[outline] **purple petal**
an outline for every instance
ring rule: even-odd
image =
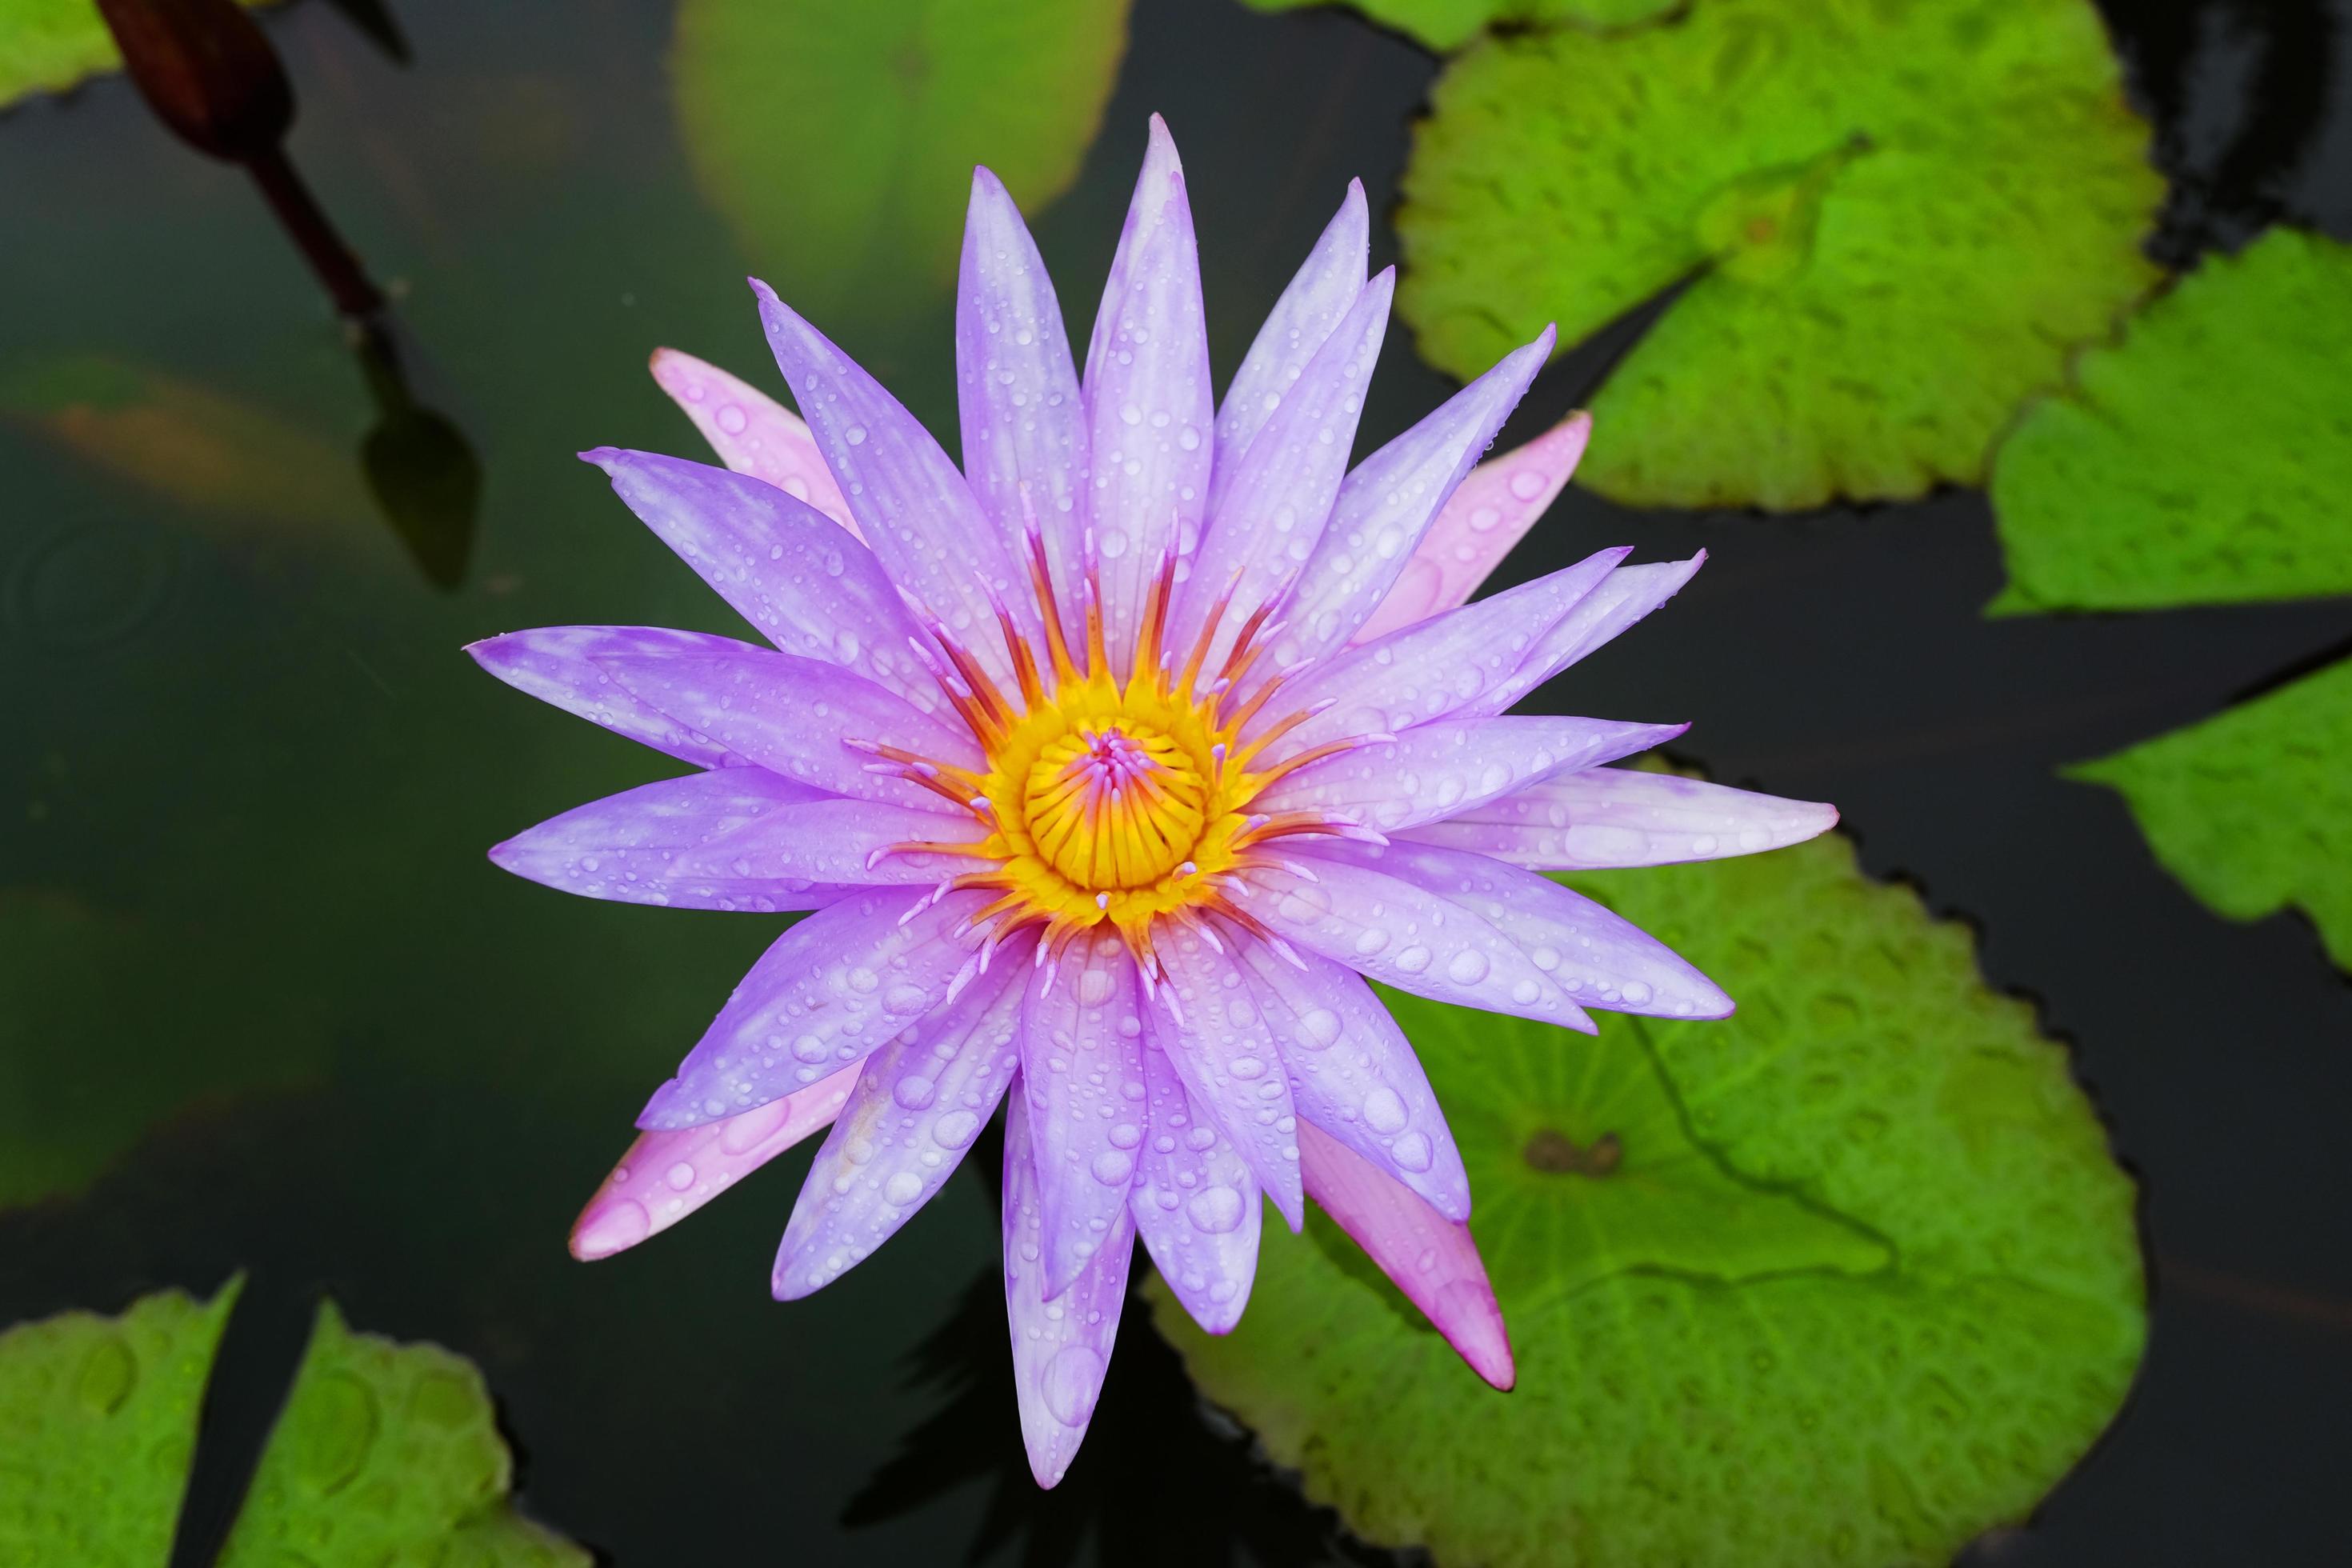
[[[1468,1226],[1448,1220],[1410,1191],[1337,1142],[1309,1127],[1301,1140],[1307,1191],[1424,1314],[1476,1373],[1496,1389],[1508,1390],[1515,1383],[1515,1368],[1507,1329]]]
[[[1335,814],[1385,833],[1465,812],[1555,773],[1587,768],[1656,746],[1681,734],[1688,726],[1549,716],[1516,716],[1444,721],[1410,729],[1393,740],[1370,742],[1302,768],[1266,789],[1257,808],[1271,811],[1307,810]]]
[[[1465,713],[1501,713],[1520,699],[1651,613],[1688,582],[1706,558],[1704,550],[1689,560],[1619,568],[1539,638],[1510,678],[1490,687],[1462,710]]]
[[[1079,503],[1088,462],[1084,407],[1063,320],[1048,273],[1012,198],[992,172],[975,169],[962,251],[957,309],[958,381],[964,470],[973,493],[1021,563],[1022,542],[1033,519],[1042,533],[1054,582],[1068,590],[1080,581]],[[1083,616],[1074,591],[1062,593],[1065,636],[1076,647],[1083,637]]]
[[[1309,867],[1303,853],[1293,867],[1259,865],[1227,879],[1227,888],[1245,897],[1248,912],[1299,944],[1384,984],[1442,1002],[1534,1018],[1591,1034],[1598,1028],[1557,980],[1506,934],[1471,910],[1400,877],[1342,860],[1317,858]]]
[[[939,763],[984,770],[986,762],[970,735],[951,731],[880,687],[832,665],[752,649],[734,656],[619,657],[599,661],[622,687],[700,736],[710,740],[781,775],[835,795],[908,805],[943,814],[955,808],[938,795],[879,767],[873,753],[847,742],[890,745]]]
[[[1313,955],[1301,955],[1302,970],[1255,942],[1244,954],[1261,1009],[1283,1054],[1298,1114],[1406,1185],[1451,1219],[1467,1220],[1470,1210],[1468,1181],[1455,1143],[1411,1043],[1360,977],[1340,965]]]
[[[674,1078],[656,1091],[637,1121],[642,1130],[672,1131],[719,1120],[783,1097],[862,1058],[893,1035],[944,1005],[976,969],[974,951],[954,934],[963,920],[986,903],[985,892],[953,893],[925,908],[920,890],[895,889],[847,897],[792,927],[756,962]]]
[[[577,1218],[569,1241],[572,1257],[586,1262],[611,1256],[678,1222],[757,1168],[832,1122],[848,1099],[860,1070],[855,1065],[793,1093],[740,1115],[681,1131],[641,1132]]]
[[[1345,843],[1318,843],[1310,851],[1318,874],[1340,862],[1407,882],[1478,916],[1506,937],[1584,1006],[1668,1017],[1722,1017],[1734,1011],[1731,999],[1681,956],[1603,906],[1546,878],[1484,856],[1421,843],[1401,842],[1384,847]]]
[[[991,600],[1003,602],[1024,637],[1039,630],[1027,579],[959,471],[923,426],[872,377],[756,280],[752,284],[770,345],[868,542],[891,580],[940,618],[997,680],[1009,679],[1011,667]]]
[[[468,645],[465,650],[488,672],[525,693],[685,762],[708,768],[746,764],[747,760],[708,736],[693,735],[672,718],[623,689],[596,661],[618,656],[730,656],[758,651],[754,645],[715,635],[656,627],[579,626],[535,628],[497,636]]]
[[[769,813],[679,855],[678,872],[749,879],[776,879],[851,886],[914,883],[933,885],[948,878],[984,868],[978,858],[920,852],[888,853],[894,844],[934,841],[970,842],[975,851],[985,837],[976,820],[948,826],[939,813],[867,800],[845,799],[808,792],[815,797],[789,810]]]
[[[1216,516],[1245,450],[1363,289],[1368,264],[1369,216],[1361,182],[1350,180],[1341,205],[1265,320],[1229,385],[1215,419],[1215,446],[1208,513]]]
[[[1123,1309],[1134,1231],[1124,1213],[1070,1288],[1049,1301],[1042,1289],[1043,1211],[1024,1097],[1013,1096],[1006,1118],[1003,1209],[1004,1282],[1019,1416],[1033,1475],[1041,1487],[1051,1488],[1063,1478],[1084,1436],[1100,1391]]]
[[[1443,507],[1388,595],[1356,634],[1356,641],[1368,641],[1425,617],[1467,603],[1479,585],[1547,509],[1570,478],[1590,439],[1591,416],[1580,411],[1541,436],[1507,454],[1482,461],[1472,469]]]
[[[803,420],[765,394],[724,371],[679,351],[664,348],[651,355],[651,371],[657,383],[687,414],[728,468],[761,479],[814,508],[854,534],[856,531],[848,508]]]
[[[1396,733],[1448,716],[1515,677],[1545,634],[1608,576],[1629,550],[1619,548],[1600,552],[1576,564],[1468,606],[1453,609],[1348,650],[1310,668],[1268,707],[1274,718],[1326,701],[1332,706],[1283,735],[1266,753],[1268,763],[1335,739],[1381,731]]]
[[[871,876],[837,878],[689,866],[695,850],[712,841],[826,797],[757,767],[733,767],[661,781],[590,803],[526,830],[489,850],[489,858],[505,870],[562,891],[615,901],[698,909],[769,911],[816,909],[835,901]]]
[[[1144,1110],[1139,1014],[1133,962],[1118,938],[1076,940],[1056,961],[1036,970],[1027,987],[1021,1045],[1022,1074],[1036,1152],[1044,1230],[1043,1297],[1058,1298],[1108,1237],[1120,1231],[1134,1178]]]
[[[1405,837],[1423,842],[1483,854],[1536,871],[1648,866],[1732,857],[1776,848],[1813,837],[1838,822],[1835,806],[1762,795],[1665,773],[1603,767],[1551,776],[1454,818],[1409,829]]]
[[[1219,509],[1213,514],[1186,580],[1178,590],[1172,623],[1197,629],[1223,595],[1232,599],[1210,650],[1210,669],[1220,668],[1244,618],[1284,588],[1307,560],[1322,534],[1344,474],[1367,390],[1383,339],[1394,285],[1393,268],[1372,279],[1251,444]]]
[[[1555,335],[1549,327],[1537,341],[1514,352],[1427,416],[1358,465],[1342,484],[1328,526],[1307,563],[1287,609],[1287,629],[1271,649],[1276,668],[1325,654],[1347,642],[1384,599],[1434,518],[1507,416],[1549,354]]]
[[[1032,938],[1024,934],[1007,943],[992,973],[976,980],[955,1001],[898,1034],[867,1058],[853,1091],[802,1186],[773,1265],[771,1289],[778,1300],[810,1295],[873,1253],[943,1186],[1003,1097],[1017,1068],[1021,994]]]
[[[926,713],[945,707],[938,684],[908,646],[919,631],[873,554],[830,520],[769,484],[724,469],[660,455],[606,447],[583,455],[610,476],[615,491],[636,515],[781,651],[852,669],[898,694]]]
[[[1149,1124],[1130,1209],[1138,1230],[1160,1274],[1192,1317],[1209,1333],[1226,1333],[1238,1322],[1247,1300],[1257,1259],[1263,1215],[1259,1188],[1247,1163],[1206,1110],[1192,1100],[1174,1065],[1147,1029],[1144,1060]]]
[[[1257,993],[1233,951],[1241,942],[1257,940],[1228,928],[1221,951],[1196,929],[1163,922],[1155,933],[1154,951],[1165,974],[1151,998],[1152,1035],[1175,1068],[1192,1102],[1207,1110],[1248,1163],[1260,1187],[1297,1232],[1305,1215],[1297,1166],[1297,1117],[1280,1048],[1258,1004]]]
[[[1165,124],[1153,115],[1146,156],[1093,329],[1083,378],[1091,478],[1084,513],[1101,562],[1104,620],[1115,673],[1128,674],[1148,582],[1168,549],[1187,552],[1198,546],[1213,456],[1213,399],[1197,252],[1181,164]]]

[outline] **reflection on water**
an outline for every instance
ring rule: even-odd
[[[100,0],[100,10],[121,49],[128,76],[159,120],[181,140],[204,154],[242,166],[251,174],[273,215],[342,315],[377,417],[361,444],[359,466],[378,513],[400,538],[428,581],[446,590],[460,584],[470,551],[481,482],[481,467],[460,430],[446,417],[419,405],[410,390],[385,313],[386,300],[296,170],[284,143],[296,114],[293,89],[278,54],[258,25],[233,0]],[[387,10],[374,0],[341,0],[338,7],[393,58],[406,61],[406,43]]]

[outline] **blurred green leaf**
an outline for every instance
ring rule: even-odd
[[[2072,777],[2111,786],[2122,793],[2161,863],[2207,905],[2228,919],[2253,921],[2292,904],[2310,914],[2334,963],[2352,971],[2352,661],[2341,662],[2211,719],[2067,771]]]
[[[1457,48],[1490,25],[1520,26],[1566,23],[1601,28],[1622,26],[1653,19],[1674,10],[1680,0],[1347,0],[1355,8],[1376,22],[1402,32],[1440,52]],[[1245,0],[1252,7],[1265,11],[1286,11],[1331,4],[1334,0]]]
[[[2236,258],[2214,257],[2128,321],[2119,343],[2084,353],[2065,394],[2037,403],[1997,452],[1990,487],[2011,581],[1993,612],[2144,608],[2352,593],[2352,533],[2344,518],[2352,486],[2352,247],[2316,236],[2273,228]]]
[[[222,1568],[280,1568],[298,1563],[369,1563],[389,1568],[587,1568],[589,1554],[517,1514],[508,1503],[513,1466],[482,1378],[471,1363],[433,1344],[405,1345],[349,1331],[332,1302],[323,1302],[303,1360],[219,1562]],[[153,1568],[168,1560],[194,1454],[204,1390],[240,1283],[234,1279],[205,1304],[175,1290],[144,1297],[117,1319],[73,1311],[0,1333],[0,1476],[9,1483],[9,1507],[0,1509],[0,1562],[96,1568]]]
[[[0,109],[32,92],[65,90],[89,76],[120,68],[121,58],[93,0],[0,0]],[[241,0],[249,6],[268,4],[271,0]]]
[[[2157,276],[2137,247],[2163,191],[2090,0],[1980,0],[1966,6],[1853,0],[1695,0],[1667,22],[1604,36],[1569,27],[1486,38],[1446,66],[1416,135],[1397,222],[1406,269],[1397,301],[1430,362],[1466,379],[1555,320],[1570,345],[1682,281],[1692,279],[1592,401],[1596,431],[1578,479],[1606,496],[1640,505],[1810,507],[1831,498],[1912,498],[1939,481],[1976,482],[1993,438],[2026,395],[2059,381],[2068,348],[2101,335]]]
[[[756,269],[822,328],[893,321],[922,309],[953,281],[972,166],[985,163],[1032,213],[1068,187],[1097,130],[1124,48],[1129,0],[920,0],[845,6],[817,0],[682,0],[676,25],[672,68],[680,126],[697,181],[736,231]]]
[[[2023,1516],[2115,1415],[2137,1363],[2146,1328],[2132,1192],[2059,1047],[2037,1035],[2028,1006],[1984,988],[1964,929],[1928,919],[1913,892],[1864,879],[1835,837],[1753,858],[1573,879],[1691,957],[1742,1001],[1735,1017],[1712,1024],[1610,1017],[1600,1039],[1391,995],[1462,1142],[1477,1205],[1474,1222],[1518,1354],[1516,1390],[1489,1391],[1318,1215],[1305,1247],[1269,1238],[1248,1317],[1223,1340],[1200,1334],[1154,1281],[1154,1313],[1209,1395],[1255,1427],[1275,1459],[1373,1541],[1426,1544],[1440,1563],[1828,1567],[1942,1563],[1979,1531]]]

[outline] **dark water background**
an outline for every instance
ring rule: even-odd
[[[327,4],[289,5],[267,22],[301,94],[296,157],[399,305],[420,391],[461,426],[485,468],[480,524],[460,591],[436,592],[380,524],[295,527],[171,502],[0,421],[0,884],[68,896],[92,918],[77,962],[28,976],[39,1060],[0,1061],[0,1096],[54,1097],[79,1115],[150,1078],[186,1085],[197,1100],[78,1196],[0,1214],[0,1322],[253,1271],[225,1353],[183,1537],[184,1562],[219,1535],[321,1291],[366,1330],[446,1343],[481,1363],[519,1447],[527,1507],[621,1564],[948,1563],[979,1548],[1051,1563],[1378,1562],[1251,1460],[1245,1437],[1205,1417],[1139,1309],[1131,1313],[1087,1448],[1059,1493],[1030,1488],[1010,1405],[991,1195],[966,1178],[844,1283],[789,1308],[768,1300],[764,1274],[806,1151],[651,1245],[588,1268],[563,1253],[569,1219],[630,1138],[628,1122],[778,922],[571,900],[495,872],[483,847],[557,810],[675,768],[492,683],[456,650],[498,629],[607,619],[728,629],[729,615],[570,455],[599,442],[704,454],[641,367],[666,342],[775,384],[740,277],[785,268],[741,251],[688,181],[667,98],[666,4],[399,0],[412,63],[394,62]],[[1874,873],[1916,879],[1936,909],[1973,922],[1991,983],[2037,997],[2142,1184],[2156,1318],[2140,1385],[2109,1436],[2024,1530],[1972,1547],[1969,1562],[2023,1565],[2343,1563],[2352,1357],[2352,994],[2298,916],[2226,925],[2154,865],[2118,797],[2060,780],[2054,769],[2193,721],[2352,647],[2352,604],[1984,621],[2000,564],[1981,495],[1789,519],[1629,515],[1572,490],[1503,572],[1516,582],[1618,542],[1654,560],[1705,544],[1712,563],[1670,609],[1545,692],[1542,706],[1696,721],[1678,752],[1727,781],[1839,802]],[[0,119],[0,366],[103,354],[274,409],[356,456],[372,406],[326,305],[239,175],[171,143],[119,77]],[[1227,372],[1352,174],[1385,211],[1435,61],[1340,14],[1259,17],[1223,0],[1138,0],[1126,66],[1082,177],[1035,226],[1066,300],[1092,302],[1153,109],[1176,128],[1197,206],[1216,362]],[[2175,191],[2157,247],[2175,265],[2283,218],[2352,239],[2352,4],[2107,5]],[[936,430],[954,429],[946,295],[839,334]],[[1397,330],[1363,426],[1369,450],[1446,394]],[[1607,344],[1551,369],[1504,438],[1522,440],[1574,404]]]

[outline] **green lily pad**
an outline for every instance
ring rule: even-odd
[[[1571,24],[1596,28],[1618,27],[1652,20],[1675,9],[1681,0],[1351,0],[1352,6],[1372,20],[1411,37],[1433,50],[1445,53],[1462,46],[1490,26],[1524,26]],[[1329,4],[1332,0],[1245,0],[1260,11],[1286,11]]]
[[[2213,258],[2127,322],[2120,342],[2084,353],[2066,393],[2037,403],[1997,452],[1990,488],[2011,578],[1994,613],[2078,608],[2134,609],[2352,593],[2352,530],[2345,526],[2346,496],[2352,495],[2352,246],[2289,229],[2273,229],[2235,258]]]
[[[1994,437],[2029,395],[2059,383],[2069,347],[2102,336],[2158,275],[2138,249],[2164,188],[2147,161],[2148,130],[2124,101],[2116,62],[2091,0],[1979,0],[1966,6],[1866,0],[1694,0],[1667,21],[1604,36],[1569,27],[1485,38],[1447,65],[1416,134],[1397,221],[1405,272],[1397,302],[1430,362],[1466,379],[1556,320],[1569,345],[1685,279],[1691,279],[1591,402],[1596,429],[1578,481],[1635,505],[1811,507],[1832,498],[1914,498],[1939,481],[1976,482]]]
[[[589,1568],[588,1553],[516,1513],[508,1502],[513,1467],[479,1373],[467,1362],[433,1344],[405,1345],[349,1331],[331,1302],[323,1302],[305,1356],[219,1561],[221,1568],[289,1568],[293,1564],[369,1563],[389,1568]],[[173,1289],[142,1299],[116,1319],[73,1311],[0,1333],[0,1474],[9,1506],[0,1509],[0,1562],[97,1568],[152,1568],[167,1561],[194,1455],[203,1393],[241,1281],[234,1279],[206,1303]]]
[[[119,68],[121,58],[93,0],[0,0],[0,109],[34,91],[61,91],[91,76]],[[243,0],[248,6],[268,4],[270,0]]]
[[[1154,1314],[1207,1394],[1255,1428],[1273,1458],[1371,1540],[1426,1545],[1440,1563],[1767,1565],[1940,1563],[1983,1529],[2024,1516],[2119,1408],[2145,1341],[2145,1301],[2131,1183],[2111,1160],[2098,1121],[2026,1005],[1984,988],[1964,928],[1928,918],[1911,891],[1867,880],[1836,837],[1752,858],[1572,879],[1687,954],[1742,1000],[1735,1017],[1712,1024],[1611,1017],[1599,1039],[1391,994],[1463,1145],[1477,1205],[1474,1224],[1517,1352],[1517,1387],[1506,1397],[1486,1387],[1318,1214],[1307,1247],[1268,1240],[1249,1315],[1227,1339],[1201,1335],[1154,1281]]]
[[[2232,921],[2255,921],[2293,904],[2314,919],[2329,955],[2340,968],[2352,969],[2352,660],[2336,664],[2210,719],[2066,772],[2070,777],[2109,785],[2122,793],[2161,863],[2208,906]]]
[[[819,324],[899,319],[950,285],[961,251],[961,219],[975,162],[992,167],[1023,207],[1033,212],[1068,187],[1098,126],[1125,45],[1129,0],[911,0],[845,6],[824,0],[683,0],[677,15],[671,63],[680,126],[696,180],[737,233],[755,269]]]
[[[0,1563],[75,1563],[81,1568],[153,1568],[169,1561],[180,1503],[193,1458],[204,1389],[240,1282],[233,1280],[206,1303],[174,1290],[144,1297],[116,1319],[76,1310],[0,1332]]]

